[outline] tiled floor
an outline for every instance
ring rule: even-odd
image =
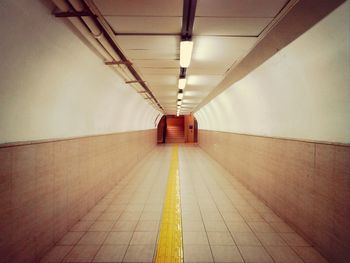
[[[198,147],[182,145],[179,150],[180,183],[183,229],[184,257],[186,262],[231,262],[262,263],[266,262],[285,263],[322,263],[327,261],[266,206]],[[152,262],[154,258],[165,190],[169,169],[171,153],[171,145],[158,147],[132,170],[130,174],[125,178],[62,238],[52,250],[48,252],[41,262]]]

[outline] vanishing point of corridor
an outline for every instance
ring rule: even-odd
[[[291,263],[322,263],[327,262],[314,248],[291,228],[267,206],[196,145],[179,145],[179,163],[180,193],[184,262],[228,262],[237,263],[241,262],[254,263],[276,262]],[[72,262],[154,262],[156,257],[157,243],[162,216],[162,212],[170,164],[173,145],[159,146],[132,169],[129,174],[125,177],[78,222],[69,231],[41,261],[45,263]],[[173,262],[170,256],[166,262]]]

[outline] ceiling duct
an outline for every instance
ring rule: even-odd
[[[122,76],[126,83],[130,81],[130,85],[138,91],[140,91],[138,87],[141,86],[145,93],[140,93],[144,98],[149,100],[150,104],[162,112],[164,112],[164,110],[151,91],[132,65],[119,48],[114,40],[114,35],[108,26],[104,21],[103,17],[99,14],[98,10],[94,5],[92,1],[71,0],[67,1],[61,0],[51,0],[59,10],[53,13],[58,17],[62,17],[66,18],[71,22],[96,50],[104,60],[105,64],[110,66]]]

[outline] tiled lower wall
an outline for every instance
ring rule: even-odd
[[[350,263],[350,146],[335,145],[244,135],[230,133],[199,130],[199,145],[252,191],[263,200],[277,213],[282,217],[307,239],[325,256],[332,262]]]
[[[156,130],[148,130],[144,131],[129,132],[56,141],[4,147],[0,147],[0,262],[28,263],[37,261],[47,249],[60,239],[67,230],[78,220],[124,176],[128,171],[134,165],[156,146]]]

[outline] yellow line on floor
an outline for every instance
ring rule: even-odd
[[[173,263],[183,262],[183,250],[182,231],[181,216],[180,193],[179,177],[178,162],[178,146],[174,144],[172,151],[172,155],[167,185],[167,189],[163,211],[158,242],[155,263]]]

